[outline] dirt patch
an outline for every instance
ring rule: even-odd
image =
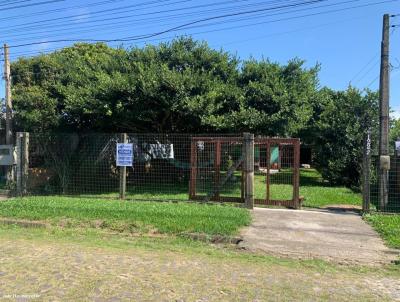
[[[0,224],[9,225],[17,225],[22,227],[31,228],[44,228],[48,226],[45,222],[37,221],[24,220],[18,219],[4,218],[0,218]]]
[[[274,263],[262,263],[224,258],[215,258],[202,254],[186,254],[179,252],[138,249],[117,250],[77,245],[17,239],[7,240],[0,237],[0,293],[5,301],[16,301],[5,297],[9,295],[29,295],[34,298],[29,301],[268,301],[389,301],[397,297],[396,291],[388,291],[377,284],[399,285],[395,279],[374,274],[365,276],[347,271],[324,272],[302,266],[293,267]],[[371,280],[371,286],[366,286],[366,280]]]
[[[250,227],[244,229],[242,233],[243,241],[240,246],[249,250],[260,251],[281,256],[305,259],[316,258],[342,263],[359,263],[367,265],[374,265],[387,264],[398,259],[399,251],[388,249],[377,233],[366,223],[362,220],[361,216],[351,212],[323,211],[307,211],[257,208],[253,212],[253,221]]]

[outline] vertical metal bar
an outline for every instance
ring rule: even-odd
[[[300,184],[299,185],[300,179],[300,140],[295,140],[297,141],[293,144],[294,152],[294,158],[293,165],[294,163],[293,172],[293,201],[295,208],[300,208],[299,192],[299,188]]]
[[[125,199],[126,197],[126,167],[124,166],[122,167],[120,167],[120,189],[119,187],[120,195],[120,199]],[[121,134],[121,143],[127,143],[127,135],[128,134],[125,133]]]
[[[189,190],[189,199],[194,199],[196,196],[196,187],[197,167],[197,148],[196,141],[192,139],[191,144],[191,157],[190,162],[191,160],[190,166],[191,166]]]

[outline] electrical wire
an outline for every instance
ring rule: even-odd
[[[63,2],[67,0],[48,0],[50,1],[45,1],[37,3],[28,4],[16,6],[10,7],[0,8],[0,11],[12,10],[13,9],[23,8],[35,6],[49,4],[60,2]]]
[[[64,39],[49,41],[44,41],[28,43],[10,46],[14,48],[25,46],[35,45],[47,43],[72,42],[77,41],[100,42],[121,42],[143,38],[152,37],[160,35],[190,26],[208,21],[220,19],[230,17],[250,14],[258,12],[274,10],[281,8],[290,7],[294,7],[294,3],[290,5],[278,6],[269,8],[260,9],[221,15],[214,16],[193,21],[158,32],[150,34],[138,36],[133,36],[120,39]],[[302,2],[304,6],[304,4],[308,4],[322,2],[327,0],[315,0],[311,1]],[[300,4],[296,4],[297,7]]]
[[[133,25],[137,24],[150,23],[152,26],[161,22],[177,19],[181,20],[181,17],[186,17],[200,15],[204,13],[212,12],[215,10],[208,10],[191,13],[187,13],[168,15],[161,18],[140,19],[133,21],[135,22],[129,21],[117,22],[101,24],[101,26],[97,25],[90,26],[86,26],[85,30],[81,30],[74,32],[69,32],[69,34],[80,33],[86,33],[96,31],[103,29],[113,30],[117,28],[126,28],[126,25]],[[224,23],[241,21],[251,19],[249,20],[254,20],[260,18],[264,18],[270,16],[278,15],[277,13],[273,14],[267,14],[263,13],[262,15],[254,15],[247,18],[228,20]],[[59,36],[64,34],[54,34],[50,36],[43,36],[29,37],[33,39],[38,39],[49,38]],[[298,9],[296,10],[292,10],[284,11],[278,14],[285,14],[303,11],[307,9]],[[52,33],[57,32],[63,32],[67,29],[62,28],[57,30],[52,30]],[[135,29],[146,28],[150,27],[147,25],[140,26],[135,26]],[[29,35],[29,33],[22,33],[24,34],[15,35],[14,33],[13,37],[17,37]],[[16,42],[27,39],[14,39],[8,42]],[[162,23],[166,26],[174,23]],[[313,7],[308,9],[316,9],[321,7]],[[358,0],[354,0],[350,2],[356,1],[360,1]],[[48,33],[45,31],[41,33]],[[93,27],[93,30],[89,29]]]

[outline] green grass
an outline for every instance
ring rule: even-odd
[[[362,199],[361,194],[343,186],[331,186],[323,180],[321,175],[316,169],[300,169],[300,195],[304,197],[304,206],[317,208],[332,205],[349,205],[360,206]],[[127,186],[126,198],[134,200],[188,201],[188,193],[189,185],[186,181],[174,183],[165,178],[165,183],[161,182],[150,181],[139,184],[128,181]],[[290,184],[292,180],[292,171],[282,169],[279,173],[271,174],[270,199],[281,200],[292,200],[293,188]],[[96,189],[104,191],[94,191],[89,188],[75,188],[76,191],[81,193],[78,197],[89,198],[118,198],[118,188],[110,188],[107,192],[107,186],[102,187],[100,186]],[[221,196],[241,197],[241,172],[236,172],[231,179],[226,182],[221,191]],[[266,175],[258,171],[255,176],[255,182],[254,193],[256,199],[266,199]],[[201,175],[197,183],[197,195],[204,196],[213,191],[212,175],[207,175],[208,181],[200,181]],[[225,177],[224,172],[221,172],[221,180]]]
[[[364,217],[374,228],[381,236],[389,247],[400,249],[400,215],[394,215],[374,214],[369,215],[365,215]]]
[[[400,267],[396,265],[386,265],[378,267],[374,267],[355,265],[340,265],[320,259],[295,259],[278,257],[265,254],[264,253],[246,252],[228,245],[211,245],[205,242],[188,239],[184,237],[174,237],[170,236],[161,238],[144,236],[138,237],[124,236],[124,234],[112,234],[96,229],[70,228],[62,228],[55,226],[47,228],[27,228],[15,225],[0,225],[0,238],[4,240],[29,240],[35,242],[47,243],[56,242],[67,244],[78,245],[84,247],[104,248],[108,249],[125,251],[133,249],[139,249],[147,251],[166,251],[195,256],[204,256],[216,259],[239,261],[240,262],[273,265],[277,265],[288,268],[294,268],[302,270],[312,269],[320,273],[334,273],[340,271],[359,273],[378,272],[396,276],[400,276]]]
[[[304,201],[303,206],[317,208],[332,205],[352,205],[361,206],[362,198],[361,194],[343,186],[331,186],[325,182],[319,172],[314,169],[300,169],[300,195],[304,197]],[[292,199],[293,185],[281,184],[276,184],[278,183],[289,182],[291,178],[291,173],[284,171],[271,176],[271,183],[270,193],[271,199]],[[265,198],[266,186],[265,175],[256,175],[255,180],[255,198]]]
[[[86,199],[49,196],[51,197],[34,197],[13,199],[0,203],[0,217],[45,221],[68,226],[93,226],[120,231],[141,232],[155,232],[173,234],[188,232],[227,235],[235,234],[240,227],[250,223],[250,213],[245,209],[229,206],[200,204],[196,203],[183,203],[130,202],[111,200]]]
[[[300,169],[300,195],[304,197],[304,201],[303,206],[317,208],[332,205],[348,205],[361,206],[362,200],[361,194],[343,186],[331,186],[324,181],[320,173],[314,169]],[[292,183],[292,172],[288,170],[282,170],[278,173],[271,175],[270,195],[270,199],[277,200],[291,200],[293,195],[293,186],[288,183]],[[255,176],[254,195],[256,199],[266,199],[266,175],[258,171]],[[240,173],[235,173],[233,181],[228,182],[226,186],[222,189],[221,196],[233,196],[240,197]],[[167,196],[162,194],[162,200]],[[210,184],[208,189],[211,190]]]

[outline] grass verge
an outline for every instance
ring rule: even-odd
[[[213,235],[234,235],[239,228],[250,223],[250,214],[247,210],[230,206],[200,204],[194,203],[127,202],[126,201],[86,199],[50,196],[48,197],[39,197],[17,198],[0,203],[0,217],[42,221],[70,227],[87,226],[106,228],[118,231],[138,232],[143,233],[153,232],[171,234],[177,234],[185,232],[202,233]]]
[[[374,229],[378,232],[385,241],[388,246],[392,248],[400,249],[400,215],[394,215],[372,214],[364,215],[364,219],[372,225]]]
[[[112,234],[96,229],[70,228],[66,229],[55,226],[47,228],[26,228],[15,225],[0,225],[0,238],[3,240],[27,240],[39,243],[55,243],[92,248],[97,248],[114,250],[123,252],[128,250],[137,249],[145,251],[156,251],[183,254],[181,255],[208,257],[216,259],[237,261],[271,265],[277,265],[290,268],[303,269],[311,269],[320,272],[331,273],[339,271],[349,271],[361,273],[366,272],[377,272],[383,269],[386,273],[400,275],[400,267],[391,265],[377,268],[373,267],[354,265],[341,265],[318,259],[301,259],[281,258],[263,254],[251,253],[237,249],[231,245],[214,245],[181,237],[174,237],[170,236],[161,238],[144,236],[136,237],[120,234]]]

